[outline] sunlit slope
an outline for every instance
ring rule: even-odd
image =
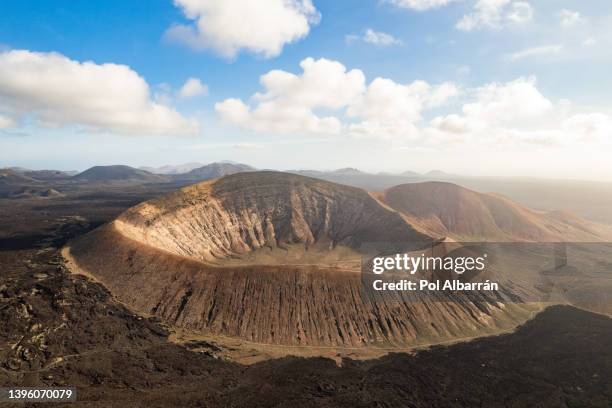
[[[565,241],[596,242],[609,240],[612,236],[606,228],[585,220],[566,212],[542,212],[533,210],[516,203],[501,195],[479,193],[454,184],[442,182],[426,182],[396,186],[389,189],[379,196],[384,203],[403,214],[408,221],[422,230],[434,236],[446,236],[458,240],[552,242]]]

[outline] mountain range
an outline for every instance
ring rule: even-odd
[[[431,181],[443,181],[453,183],[481,193],[494,192],[505,196],[523,205],[539,211],[569,211],[583,218],[612,225],[612,215],[609,210],[612,206],[612,183],[568,180],[550,180],[534,178],[500,177],[474,177],[451,174],[434,170],[425,174],[421,174],[409,171],[399,174],[372,174],[351,168],[329,171],[307,170],[292,170],[288,172],[352,186],[379,193],[397,185],[408,183]],[[151,176],[146,173],[139,173],[140,169],[121,167],[119,171],[113,170],[114,166],[96,166],[85,171],[98,183],[113,183],[118,181],[122,183],[156,183],[163,182],[183,185],[244,171],[254,171],[253,167],[235,162],[223,161],[202,166],[184,173],[178,172],[188,169],[197,163],[174,166],[164,166],[165,170],[173,174],[159,174]],[[75,172],[64,172],[52,170],[32,170],[17,168],[0,169],[5,175],[0,178],[0,190],[14,190],[28,184],[42,182],[53,183],[49,187],[62,191],[62,183],[80,182],[89,183],[83,176],[73,178]],[[154,169],[157,173],[162,170]]]

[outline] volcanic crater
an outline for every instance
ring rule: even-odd
[[[116,220],[70,243],[69,254],[74,269],[98,279],[120,300],[140,313],[154,315],[175,326],[262,343],[293,346],[376,347],[400,347],[446,341],[502,331],[514,327],[532,315],[534,306],[517,302],[500,303],[501,295],[491,296],[480,294],[444,299],[416,298],[411,294],[381,295],[363,290],[360,267],[364,247],[373,242],[401,243],[406,250],[419,249],[431,244],[433,238],[410,224],[405,216],[382,203],[364,190],[292,174],[276,172],[251,172],[237,174],[187,187],[165,196],[142,203],[124,212]]]

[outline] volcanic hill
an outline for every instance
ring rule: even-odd
[[[4,168],[0,170],[0,186],[7,185],[15,185],[26,184],[37,183],[38,181],[30,177],[24,175],[18,172],[11,169]]]
[[[203,181],[221,177],[238,173],[253,171],[256,169],[246,164],[223,162],[215,162],[189,170],[191,171],[175,175],[175,179],[182,181]]]
[[[479,193],[452,183],[440,182],[408,183],[393,187],[378,196],[385,204],[401,213],[411,225],[418,227],[423,232],[433,236],[447,236],[459,241],[491,241],[506,242],[510,241],[533,242],[594,242],[603,241],[612,237],[608,229],[580,218],[567,212],[557,211],[550,212],[538,211],[525,207],[501,195],[490,193]]]
[[[176,165],[165,165],[158,167],[141,166],[139,169],[155,174],[168,175],[172,175],[183,174],[188,172],[194,169],[204,166],[204,164],[197,162],[192,162]]]
[[[109,166],[94,166],[72,177],[72,180],[88,182],[104,182],[125,181],[148,182],[162,182],[167,181],[167,178],[163,176],[150,173],[149,172],[124,165],[111,165]]]
[[[169,195],[142,203],[126,211],[114,221],[72,242],[67,256],[73,264],[72,268],[100,280],[122,301],[142,313],[156,315],[169,323],[189,329],[270,344],[313,346],[378,346],[391,347],[445,341],[507,330],[526,320],[536,308],[532,305],[504,301],[519,295],[502,290],[494,294],[474,293],[468,296],[434,298],[401,292],[384,295],[365,290],[359,267],[364,246],[371,242],[398,242],[415,250],[431,243],[431,238],[412,227],[401,214],[383,205],[363,190],[287,173],[269,172],[250,172],[237,174],[187,187]]]

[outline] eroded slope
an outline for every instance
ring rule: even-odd
[[[427,243],[430,237],[416,231],[397,212],[382,207],[363,190],[295,175],[273,172],[255,172],[229,176],[224,178],[187,187],[167,196],[145,202],[127,211],[115,221],[116,227],[127,237],[159,249],[206,262],[217,262],[264,248],[269,250],[281,247],[285,249],[295,244],[315,252],[326,252],[345,248],[344,253],[358,252],[363,245],[373,241]],[[284,258],[287,253],[279,251],[279,257]],[[268,256],[268,262],[276,263]],[[281,258],[277,263],[286,263]]]

